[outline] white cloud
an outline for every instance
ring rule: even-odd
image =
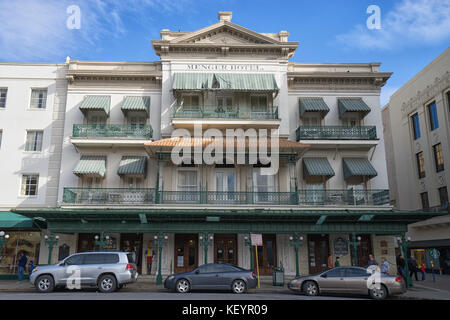
[[[336,40],[342,45],[349,48],[372,49],[389,50],[401,47],[405,47],[418,45],[439,43],[450,38],[450,0],[403,0],[390,11],[384,12],[381,6],[381,29],[369,30],[365,24],[361,24],[354,26],[352,30],[344,34],[337,35]]]
[[[66,55],[76,56],[83,52],[97,48],[102,39],[109,37],[122,37],[128,32],[124,18],[128,14],[144,28],[149,29],[149,21],[161,14],[168,15],[188,10],[187,5],[190,0],[180,0],[174,1],[166,0],[72,0],[0,0],[0,61],[47,61],[62,62]],[[69,30],[66,26],[66,21],[70,15],[65,11],[69,5],[78,5],[81,10],[81,30]]]

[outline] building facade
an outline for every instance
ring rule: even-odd
[[[232,12],[219,12],[217,23],[194,32],[161,31],[161,39],[151,42],[161,61],[148,63],[76,61],[68,59],[65,64],[66,100],[61,142],[61,161],[56,204],[42,207],[32,205],[18,206],[11,211],[46,224],[43,233],[59,235],[59,241],[49,260],[55,262],[69,253],[99,249],[99,242],[94,238],[106,236],[103,248],[135,251],[140,274],[188,271],[206,262],[230,263],[252,269],[258,263],[261,274],[272,274],[274,267],[283,267],[287,275],[314,273],[327,268],[328,257],[340,257],[341,265],[366,265],[369,254],[389,259],[395,271],[396,236],[404,237],[407,224],[441,214],[426,212],[395,212],[390,202],[380,104],[380,90],[392,73],[380,72],[380,63],[332,64],[289,62],[299,44],[289,41],[289,32],[258,33],[231,22]],[[236,134],[268,133],[268,138],[257,146],[248,137],[240,147]],[[229,146],[217,142],[219,135],[231,138],[231,152],[223,156],[219,151]],[[41,242],[39,263],[48,262],[48,248]],[[255,249],[250,242],[251,234],[262,234],[262,244]],[[260,157],[265,148],[270,152],[269,163]],[[216,160],[210,163],[203,157],[208,151]],[[278,170],[267,175],[267,170],[277,162]],[[150,271],[146,262],[149,255],[154,257]],[[173,157],[181,151],[183,156],[181,164]],[[189,152],[194,159],[184,158]]]
[[[393,94],[388,104],[382,110],[387,163],[389,176],[389,186],[391,197],[391,203],[400,210],[425,210],[434,211],[448,208],[448,196],[447,183],[450,179],[448,169],[450,165],[449,141],[450,97],[450,47]],[[431,268],[431,262],[445,273],[450,273],[450,215],[419,222],[409,225],[408,234],[412,239],[411,247],[419,262],[425,262],[427,268]],[[431,249],[439,249],[440,257],[435,259],[430,255]]]

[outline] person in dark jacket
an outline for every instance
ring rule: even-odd
[[[20,257],[18,263],[18,281],[22,281],[24,272],[27,262],[27,258],[25,253],[23,252],[18,256]]]
[[[397,257],[396,261],[397,265],[398,272],[402,277],[406,282],[405,265],[405,261],[402,255],[400,253]]]
[[[418,277],[417,273],[418,269],[417,261],[415,260],[414,256],[411,256],[409,260],[408,258],[408,262],[409,274],[411,278],[413,273],[415,277],[416,282],[417,280],[418,282]]]
[[[378,266],[378,262],[374,259],[374,256],[370,254],[369,257],[368,266],[372,266],[373,265]]]

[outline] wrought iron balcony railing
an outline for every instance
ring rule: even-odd
[[[151,125],[131,125],[109,124],[73,124],[73,137],[111,138],[152,138],[153,132]]]
[[[376,126],[299,126],[296,131],[297,141],[302,140],[320,139],[327,140],[371,140],[377,140]]]
[[[132,205],[151,204],[155,203],[155,188],[75,188],[64,188],[63,197],[63,203],[68,204],[79,204],[86,205],[107,204]]]
[[[299,205],[318,206],[381,206],[390,204],[389,190],[299,190]]]
[[[134,189],[122,188],[64,188],[63,199],[63,204],[71,204],[94,205],[98,204],[123,205],[164,204],[218,205],[244,205],[305,206],[380,206],[389,205],[389,190],[300,190],[297,192],[229,192],[207,191],[157,191],[153,188],[138,188]]]
[[[173,118],[178,119],[213,119],[217,118],[224,119],[240,119],[263,120],[271,120],[278,119],[278,107],[274,106],[261,107],[251,106],[227,106],[205,105],[196,106],[176,105],[173,108]]]

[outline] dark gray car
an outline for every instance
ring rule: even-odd
[[[388,295],[401,294],[406,292],[405,284],[401,277],[388,275],[379,273],[374,274],[367,269],[359,267],[338,267],[313,275],[295,278],[288,284],[288,288],[294,291],[298,291],[310,296],[315,296],[321,293],[342,293],[370,295],[374,299],[380,300],[385,299]]]
[[[205,264],[189,272],[171,275],[167,277],[164,283],[164,287],[168,289],[175,290],[180,293],[186,293],[193,289],[220,290],[230,290],[234,293],[242,293],[251,288],[255,288],[257,284],[256,275],[250,270],[248,270],[228,264]]]
[[[71,255],[54,265],[44,266],[37,266],[32,272],[30,279],[31,284],[33,284],[39,292],[51,292],[56,287],[61,287],[76,288],[97,286],[100,291],[107,293],[115,291],[122,288],[124,284],[136,282],[137,278],[137,273],[133,255],[132,253],[122,252],[87,252],[85,253],[78,253]]]

